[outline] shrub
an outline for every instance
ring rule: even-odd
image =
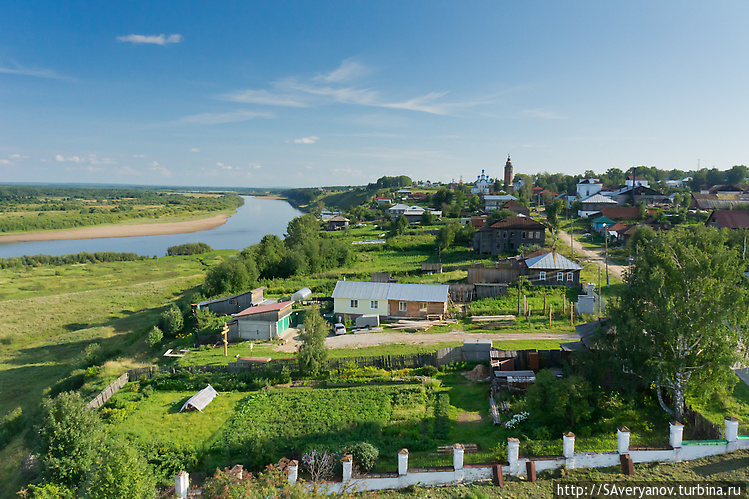
[[[146,341],[149,347],[153,348],[157,346],[161,342],[163,338],[163,334],[161,330],[158,326],[154,326],[151,331],[150,331]]]
[[[182,314],[177,306],[173,304],[161,314],[159,324],[161,330],[169,336],[174,337],[183,328],[184,322]]]
[[[436,366],[428,365],[426,366],[425,366],[420,369],[421,375],[428,376],[435,376],[438,372],[439,374],[439,370]]]
[[[365,472],[370,471],[376,463],[379,456],[379,450],[368,442],[361,442],[344,448],[344,452],[352,455],[353,461],[358,470]]]

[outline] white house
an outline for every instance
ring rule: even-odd
[[[581,179],[577,185],[577,194],[581,199],[585,199],[590,197],[598,193],[602,190],[603,186],[599,179],[593,178],[588,179]]]
[[[448,293],[449,285],[408,284],[352,281],[338,281],[332,294],[335,315],[357,317],[361,315],[378,315],[383,318],[390,317],[417,317],[438,316],[443,317],[447,312]]]

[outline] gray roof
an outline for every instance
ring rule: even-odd
[[[525,263],[528,268],[540,270],[546,269],[563,270],[582,270],[581,266],[570,260],[557,252],[549,252],[549,253],[526,259]]]
[[[609,197],[600,194],[596,194],[592,196],[581,201],[581,203],[588,204],[618,204],[617,202]]]
[[[410,284],[394,283],[386,283],[351,281],[338,281],[332,294],[332,298],[409,301],[432,302],[446,302],[448,298],[449,285]]]
[[[201,412],[215,397],[217,393],[211,385],[208,386],[189,399],[181,408],[180,412],[187,410],[197,410]]]

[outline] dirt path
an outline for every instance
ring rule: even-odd
[[[466,339],[517,340],[554,340],[577,341],[581,338],[576,334],[530,333],[468,333],[461,331],[452,331],[454,332],[429,334],[419,333],[356,333],[326,338],[326,346],[331,349],[338,348],[356,348],[392,344],[415,344],[428,345],[451,341],[461,341]],[[288,342],[276,348],[277,351],[286,352],[295,352],[300,341],[298,335],[295,331],[284,337]]]
[[[585,248],[579,241],[575,241],[576,245],[573,243],[569,233],[560,229],[559,234],[559,239],[566,244],[572,243],[572,253],[576,252],[582,255],[585,260],[592,262],[599,266],[604,272],[606,268],[606,264],[604,256],[605,250],[593,250]],[[613,263],[610,258],[608,261],[608,270],[610,275],[618,279],[622,279],[622,272],[627,267]],[[539,214],[545,219],[546,217],[544,213]]]

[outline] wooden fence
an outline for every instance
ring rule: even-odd
[[[127,372],[109,385],[98,395],[91,401],[88,403],[90,408],[97,409],[103,405],[129,381],[129,374]]]

